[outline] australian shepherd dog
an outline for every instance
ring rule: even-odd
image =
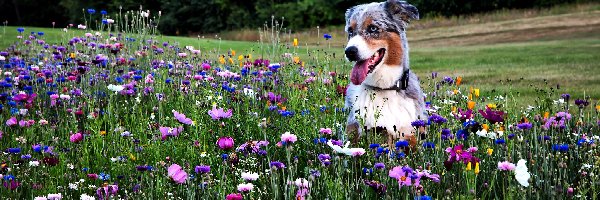
[[[355,63],[350,74],[351,82],[348,86],[346,93],[345,106],[349,111],[346,129],[348,134],[354,135],[354,142],[358,142],[358,137],[368,132],[375,131],[387,135],[387,143],[390,147],[395,140],[408,140],[412,145],[416,144],[415,130],[410,123],[420,119],[427,120],[424,103],[424,95],[420,86],[420,82],[416,75],[409,70],[409,49],[405,29],[411,20],[419,20],[419,14],[417,8],[403,1],[389,0],[385,2],[365,4],[352,7],[345,14],[346,21],[345,30],[348,35],[348,41],[345,51],[345,55],[348,60]]]

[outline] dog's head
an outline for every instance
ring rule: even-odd
[[[408,47],[405,32],[405,28],[411,20],[419,19],[418,9],[404,1],[394,0],[390,0],[380,3],[374,3],[359,5],[348,9],[345,16],[346,20],[345,30],[348,34],[348,43],[345,50],[346,58],[350,61],[356,62],[352,70],[351,76],[351,80],[354,85],[364,84],[382,88],[387,88],[393,86],[400,77],[404,69],[408,67]]]

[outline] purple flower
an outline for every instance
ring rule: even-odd
[[[385,185],[379,182],[372,180],[364,180],[365,184],[374,189],[377,193],[382,194],[384,194],[386,192],[387,188]]]
[[[448,120],[443,117],[434,113],[435,114],[433,114],[429,117],[429,121],[431,121],[438,124],[442,124],[446,122],[448,122],[446,121]]]
[[[189,125],[193,124],[193,122],[189,117],[188,119],[185,115],[174,110],[172,111],[174,115],[174,116],[180,123],[184,124]]]
[[[233,148],[234,146],[234,139],[230,137],[222,137],[218,139],[217,143],[216,143],[219,148],[223,150],[227,150]]]
[[[285,168],[285,164],[281,163],[283,162],[276,161],[272,161],[270,164],[270,168],[279,169]]]
[[[119,188],[118,185],[106,185],[108,186],[101,187],[97,189],[97,195],[100,200],[110,199],[111,196],[116,196]]]
[[[78,143],[83,140],[83,134],[81,132],[77,132],[79,133],[76,133],[70,136],[70,141],[74,143]]]
[[[411,125],[415,127],[424,127],[426,124],[427,123],[423,120],[418,120],[411,122]]]
[[[6,122],[6,125],[9,126],[14,126],[18,124],[18,122],[16,118],[14,117],[9,118]]]
[[[585,107],[589,105],[589,101],[582,99],[577,99],[576,101],[575,99],[575,104],[580,108],[581,108]]]
[[[527,122],[523,123],[521,123],[516,126],[521,130],[528,130],[532,128],[532,124]]]
[[[385,169],[385,164],[383,163],[376,163],[374,166],[375,169]]]
[[[503,122],[504,120],[503,118],[505,114],[503,111],[496,111],[492,110],[488,107],[485,111],[481,110],[479,110],[479,113],[492,124],[498,123],[499,122]]]
[[[195,167],[195,172],[199,174],[202,174],[209,173],[211,169],[210,166],[202,165],[198,166]]]
[[[232,115],[232,111],[233,110],[229,109],[225,112],[223,108],[216,109],[218,108],[214,107],[213,108],[213,109],[208,111],[208,113],[212,118],[214,120],[219,120],[225,118],[230,118]]]

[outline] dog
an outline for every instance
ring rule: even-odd
[[[344,52],[347,60],[355,63],[350,74],[350,83],[347,88],[345,100],[345,106],[349,113],[347,120],[346,133],[354,136],[353,143],[357,143],[360,136],[369,131],[374,129],[387,135],[387,144],[390,148],[395,140],[408,140],[412,146],[416,145],[415,130],[411,123],[419,119],[427,119],[424,102],[424,95],[420,86],[420,82],[416,75],[410,71],[409,62],[409,49],[405,29],[411,20],[419,20],[419,14],[416,7],[404,1],[394,0],[389,0],[385,2],[365,4],[352,7],[346,11],[345,16],[346,23],[345,30],[348,35],[348,42]]]

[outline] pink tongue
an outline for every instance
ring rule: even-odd
[[[362,61],[358,61],[355,65],[352,70],[351,76],[351,80],[354,85],[360,85],[365,79],[367,75],[368,69],[366,60]]]

